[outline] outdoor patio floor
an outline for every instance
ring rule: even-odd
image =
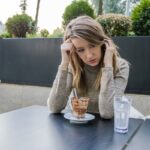
[[[8,84],[0,83],[0,113],[2,113],[17,109],[19,108],[28,106],[33,105],[47,105],[47,100],[51,88],[49,87],[34,86],[26,85]],[[131,94],[127,94],[130,95],[133,97],[133,101],[132,105],[144,115],[150,115],[150,95]]]

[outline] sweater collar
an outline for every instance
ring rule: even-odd
[[[98,72],[100,67],[99,63],[97,66],[92,66],[85,64],[84,65],[84,70],[87,71],[94,72]]]

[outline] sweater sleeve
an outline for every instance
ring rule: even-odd
[[[101,88],[100,90],[99,99],[99,112],[101,117],[104,118],[108,119],[113,117],[114,113],[113,106],[113,101],[114,95],[117,95],[124,94],[125,89],[127,85],[129,73],[129,67],[128,62],[123,59],[119,58],[119,69],[114,76],[113,72],[113,68],[102,68]]]
[[[65,107],[67,103],[68,99],[69,96],[72,88],[72,75],[69,71],[68,73],[68,69],[66,69],[59,67],[56,77],[53,83],[53,85],[50,92],[47,102],[47,104],[49,108],[52,113],[58,113],[62,111]]]

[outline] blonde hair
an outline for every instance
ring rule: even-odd
[[[71,22],[67,25],[64,36],[64,41],[68,40],[66,39],[78,38],[82,38],[89,42],[97,45],[104,44],[104,40],[111,40],[104,32],[103,28],[102,27],[97,21],[92,18],[88,16],[80,16],[76,18],[70,21]],[[73,73],[73,85],[81,95],[86,95],[85,77],[84,68],[83,70],[84,64],[75,51],[72,51],[70,59],[70,61]],[[102,47],[102,56],[101,61],[99,64],[99,70],[96,78],[94,84],[95,89],[98,90],[100,87],[100,82],[102,73],[101,72],[101,68],[105,65],[103,64],[104,54],[104,47]],[[113,64],[114,72],[116,69],[116,57],[120,55],[119,54],[117,50],[117,46],[113,43],[114,47],[113,60]]]

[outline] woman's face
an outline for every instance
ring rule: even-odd
[[[85,64],[89,65],[94,67],[94,66],[98,65],[101,59],[101,49],[100,45],[97,45],[90,43],[87,41],[81,38],[75,38],[71,39],[71,40],[75,48],[75,50],[77,54]]]

